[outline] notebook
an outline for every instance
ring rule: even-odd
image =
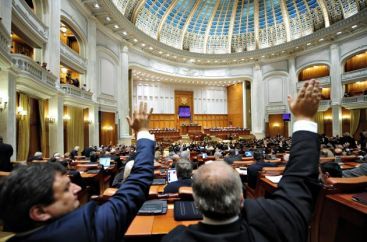
[[[176,221],[193,220],[200,220],[203,218],[202,215],[195,205],[193,201],[175,201],[174,204],[174,217]]]
[[[166,182],[166,180],[164,179],[153,179],[153,181],[152,185],[164,185]]]
[[[138,212],[139,215],[148,215],[161,214],[165,214],[167,211],[167,201],[165,200],[149,200],[144,203]]]
[[[167,174],[167,179],[168,183],[170,183],[178,180],[177,178],[176,169],[168,169]]]

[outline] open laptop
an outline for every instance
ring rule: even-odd
[[[169,183],[174,182],[178,180],[177,177],[176,169],[168,169],[167,174],[167,182]]]
[[[245,151],[245,157],[252,157],[253,155],[251,151]]]
[[[202,153],[202,158],[205,159],[209,156],[205,153]]]
[[[101,164],[104,168],[105,169],[109,168],[110,166],[110,159],[111,161],[110,157],[103,157],[99,158],[99,160],[100,166]]]

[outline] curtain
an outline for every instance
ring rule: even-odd
[[[314,119],[318,126],[318,132],[319,134],[323,134],[324,132],[324,113],[322,112],[317,112],[314,118]]]
[[[42,100],[38,100],[39,109],[40,121],[40,128],[41,128],[40,132],[41,146],[41,150],[44,156],[46,156],[47,152],[47,134],[45,120],[45,107],[46,101]]]
[[[19,96],[19,102],[18,107],[22,107],[26,114],[27,115],[19,116],[18,125],[18,136],[17,155],[17,159],[18,161],[22,161],[27,160],[29,151],[30,133],[30,107],[29,98],[27,95],[20,93]]]
[[[84,148],[84,120],[83,109],[75,107],[67,106],[67,112],[71,119],[67,121],[67,152],[70,152],[75,146],[79,146],[81,152]]]
[[[350,111],[351,116],[350,121],[350,135],[353,136],[355,132],[356,132],[359,125],[360,115],[360,109],[353,109],[351,110]]]

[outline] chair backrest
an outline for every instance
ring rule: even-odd
[[[342,192],[352,192],[360,190],[367,187],[367,176],[359,176],[361,177],[343,178],[339,178],[331,177],[327,179],[327,183],[335,190],[335,192],[341,193]]]
[[[188,187],[182,186],[184,187],[180,187],[179,190],[178,195],[179,193],[179,198],[182,200],[193,200],[193,192],[192,187]]]
[[[280,175],[284,173],[285,167],[286,166],[281,166],[277,167],[263,167],[261,172],[260,173],[261,176],[270,175]]]

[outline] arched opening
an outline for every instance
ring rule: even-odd
[[[364,51],[364,52],[357,54],[353,56],[348,59],[347,60],[344,65],[344,71],[347,72],[348,72],[360,69],[367,68],[367,51]]]
[[[74,70],[70,68],[63,65],[60,65],[60,80],[61,84],[67,84],[74,85],[75,87],[79,87],[84,88],[86,87],[80,83],[80,76],[81,74]]]
[[[77,53],[80,54],[80,44],[78,40],[76,32],[67,24],[63,21],[61,21],[60,26],[60,40],[63,44],[67,46],[73,50]]]
[[[327,65],[319,64],[321,65],[317,65],[309,66],[305,68],[300,71],[298,77],[298,81],[302,81],[309,80],[315,78],[319,78],[327,76],[331,75],[330,74],[329,66]]]

